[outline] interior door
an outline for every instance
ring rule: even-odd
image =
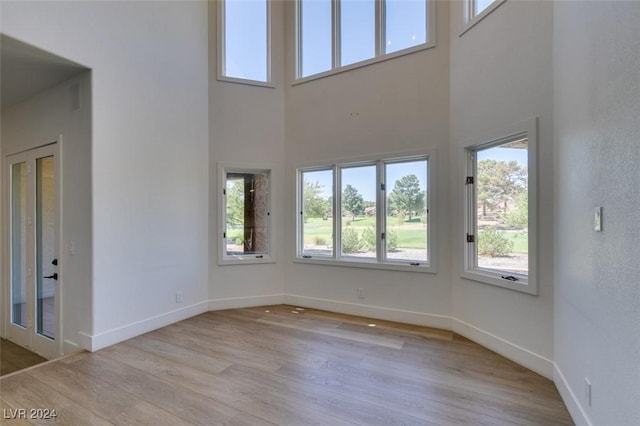
[[[59,221],[59,193],[57,155],[57,144],[52,144],[43,147],[7,157],[8,208],[9,236],[9,285],[7,338],[49,359],[60,355],[59,291],[60,287],[60,277],[58,273]]]

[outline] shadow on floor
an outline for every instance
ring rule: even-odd
[[[0,377],[10,373],[45,362],[46,359],[24,348],[4,339],[0,339]]]

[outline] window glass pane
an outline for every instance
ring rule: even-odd
[[[226,256],[249,254],[268,254],[269,190],[269,173],[234,173],[228,172],[226,179]]]
[[[385,53],[391,53],[427,42],[426,28],[427,16],[427,2],[424,0],[386,0],[385,5],[385,26],[386,30],[385,39]]]
[[[332,8],[330,0],[300,0],[301,14],[301,41],[301,58],[300,62],[301,66],[301,77],[305,77],[332,69]]]
[[[341,169],[341,180],[342,184],[341,193],[342,219],[341,235],[342,255],[376,258],[376,243],[378,231],[376,223],[376,165],[351,167]]]
[[[427,232],[428,217],[427,204],[427,160],[405,162],[387,163],[385,169],[387,195],[386,240],[387,260],[407,260],[428,262]]]
[[[23,327],[27,327],[27,308],[26,304],[27,298],[27,248],[27,166],[25,162],[11,165],[11,271],[11,322]]]
[[[477,182],[475,186],[477,246],[477,267],[505,273],[527,275],[529,262],[528,247],[528,139],[522,139],[497,146],[477,151],[476,156],[476,172]]]
[[[494,2],[494,0],[475,0],[474,3],[474,16],[478,15]]]
[[[267,0],[225,0],[224,7],[224,60],[225,68],[222,73],[226,76],[264,82],[268,82],[267,59],[268,50],[267,45],[268,41],[267,32]]]
[[[375,57],[375,2],[372,0],[342,0],[340,4],[340,14],[341,54],[340,65],[343,66]]]
[[[333,237],[334,233],[333,226],[333,170],[314,171],[302,172],[302,239],[303,243],[302,250],[302,255],[323,256],[333,256]]]

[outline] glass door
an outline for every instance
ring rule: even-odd
[[[47,146],[8,157],[9,213],[10,299],[9,314],[10,320],[6,335],[10,340],[46,357],[51,358],[60,354],[59,333],[59,319],[58,229],[58,186],[56,156],[57,144]]]

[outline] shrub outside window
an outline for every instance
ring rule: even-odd
[[[433,272],[435,268],[430,249],[434,243],[429,200],[433,198],[430,179],[432,172],[428,155],[415,155],[405,157],[380,159],[368,161],[349,162],[298,169],[298,204],[297,261],[307,261],[346,266],[373,267],[392,269],[408,269]]]
[[[527,123],[528,129],[489,142],[466,147],[467,167],[465,180],[466,192],[466,224],[464,237],[466,248],[465,270],[462,276],[485,282],[534,294],[538,292],[535,282],[535,237],[535,164],[536,130],[535,119]]]

